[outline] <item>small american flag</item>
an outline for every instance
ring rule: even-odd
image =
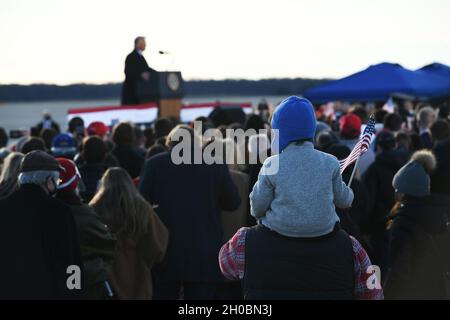
[[[344,159],[339,161],[341,175],[345,169],[355,161],[364,153],[368,150],[371,142],[372,137],[375,132],[375,119],[373,115],[371,115],[362,136],[358,142],[353,149],[348,157]]]

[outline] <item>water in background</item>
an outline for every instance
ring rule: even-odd
[[[116,106],[120,104],[119,99],[108,99],[110,100],[62,101],[36,102],[14,102],[0,103],[0,127],[4,127],[7,131],[14,130],[24,129],[28,130],[35,125],[41,120],[43,111],[48,110],[52,115],[53,119],[59,123],[62,131],[67,128],[67,110],[73,108],[79,108],[101,106]],[[264,97],[271,105],[275,106],[286,97],[282,96],[230,96],[198,97],[188,96],[183,99],[184,104],[220,101],[227,102],[250,102],[255,109],[257,105]]]

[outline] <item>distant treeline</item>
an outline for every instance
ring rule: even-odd
[[[323,83],[326,79],[312,79],[297,78],[293,79],[275,79],[253,80],[199,80],[185,81],[186,95],[240,95],[244,96],[255,95],[283,95],[300,94],[307,88]],[[62,100],[79,100],[116,98],[120,97],[122,84],[117,83],[99,85],[87,84],[76,84],[63,86],[43,84],[25,85],[0,85],[0,102],[13,101],[39,101]]]

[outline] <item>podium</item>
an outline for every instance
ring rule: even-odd
[[[158,106],[158,117],[167,117],[179,119],[182,105],[182,99],[184,95],[184,82],[182,78],[181,72],[175,71],[170,71],[166,72],[151,72],[149,81],[140,80],[137,84],[137,94],[140,103],[152,102],[156,102]]]

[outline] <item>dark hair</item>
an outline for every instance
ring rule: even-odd
[[[159,145],[164,146],[166,145],[167,136],[164,136],[159,138],[155,141],[155,145]]]
[[[97,136],[88,136],[83,141],[82,152],[84,160],[89,164],[101,163],[104,161],[106,154],[106,146],[102,139]]]
[[[441,105],[439,108],[439,112],[438,114],[440,118],[447,119],[449,115],[450,111],[450,105],[448,104],[446,105]]]
[[[360,118],[363,123],[366,123],[368,120],[368,114],[366,110],[363,105],[358,104],[354,106],[353,106],[351,110],[351,114],[352,113],[356,115]]]
[[[45,143],[46,148],[49,150],[51,149],[52,145],[53,138],[58,134],[55,129],[49,128],[44,128],[46,129],[42,129],[40,133],[40,137]]]
[[[439,119],[432,125],[430,129],[432,137],[434,141],[441,141],[449,138],[450,136],[450,129],[449,124],[446,120]]]
[[[71,133],[77,132],[75,133],[80,133],[79,131],[85,130],[84,129],[84,122],[82,118],[78,117],[75,117],[71,119],[68,124],[68,131]]]
[[[238,122],[234,122],[228,125],[228,129],[236,130],[239,129],[244,129],[243,125]]]
[[[134,143],[140,143],[144,137],[143,131],[137,126],[133,126],[134,134]]]
[[[395,132],[399,130],[400,130],[402,123],[402,118],[397,114],[393,113],[391,114],[387,114],[384,119],[383,124],[384,122],[384,128]]]
[[[323,151],[334,156],[339,160],[343,160],[350,155],[351,151],[348,146],[338,143],[330,146]],[[354,162],[353,164],[349,165],[343,175],[345,175],[353,171],[354,166]]]
[[[24,154],[26,154],[32,151],[37,150],[46,151],[45,143],[43,139],[36,137],[31,137],[25,142],[20,151],[21,152]]]
[[[159,154],[164,152],[168,150],[162,145],[154,145],[150,147],[146,153],[145,158],[145,159],[149,159],[155,155]]]
[[[174,127],[174,126],[171,120],[163,117],[156,120],[154,126],[154,135],[155,139],[157,139],[161,137],[167,136]]]
[[[331,131],[327,130],[324,130],[317,135],[315,142],[315,144],[318,150],[324,151],[325,150],[329,147],[340,142],[338,136]]]
[[[154,131],[153,128],[149,127],[148,127],[144,130],[143,134],[145,138],[145,147],[148,148],[154,145],[155,141]]]
[[[8,136],[6,130],[2,127],[0,127],[0,148],[5,147],[7,146],[8,142]]]
[[[306,138],[304,139],[300,139],[293,141],[296,145],[302,145],[306,142],[310,142],[313,143],[314,141],[314,139],[312,138]]]
[[[108,153],[113,151],[114,147],[114,143],[110,140],[103,140],[104,143],[106,148],[106,152]]]
[[[382,110],[382,109],[385,104],[385,102],[377,101],[379,102],[375,102],[375,110]],[[385,110],[384,112],[386,112]]]
[[[245,126],[245,130],[252,129],[256,130],[257,133],[260,129],[265,129],[265,124],[263,120],[260,116],[253,114],[246,119]]]
[[[391,132],[387,131],[382,131],[377,135],[376,139],[376,143],[377,147],[379,147],[383,150],[392,150],[395,148],[396,142],[394,135]]]
[[[387,111],[380,109],[375,111],[374,115],[376,123],[384,123],[384,119],[387,114]]]
[[[40,131],[38,127],[36,126],[34,126],[30,128],[30,136],[33,137],[40,137]]]
[[[325,149],[324,152],[325,152],[334,156],[339,160],[345,159],[350,154],[351,150],[345,145],[337,143],[338,144],[334,144]]]
[[[136,47],[139,41],[141,40],[145,40],[145,37],[143,36],[139,36],[135,38],[134,41],[134,46]]]
[[[113,128],[112,137],[113,142],[117,145],[129,145],[133,144],[135,138],[135,134],[134,129],[132,124],[128,122],[120,122]]]
[[[407,150],[408,152],[411,148],[411,139],[410,135],[404,132],[398,132],[395,137],[397,144],[400,145],[404,146]]]

